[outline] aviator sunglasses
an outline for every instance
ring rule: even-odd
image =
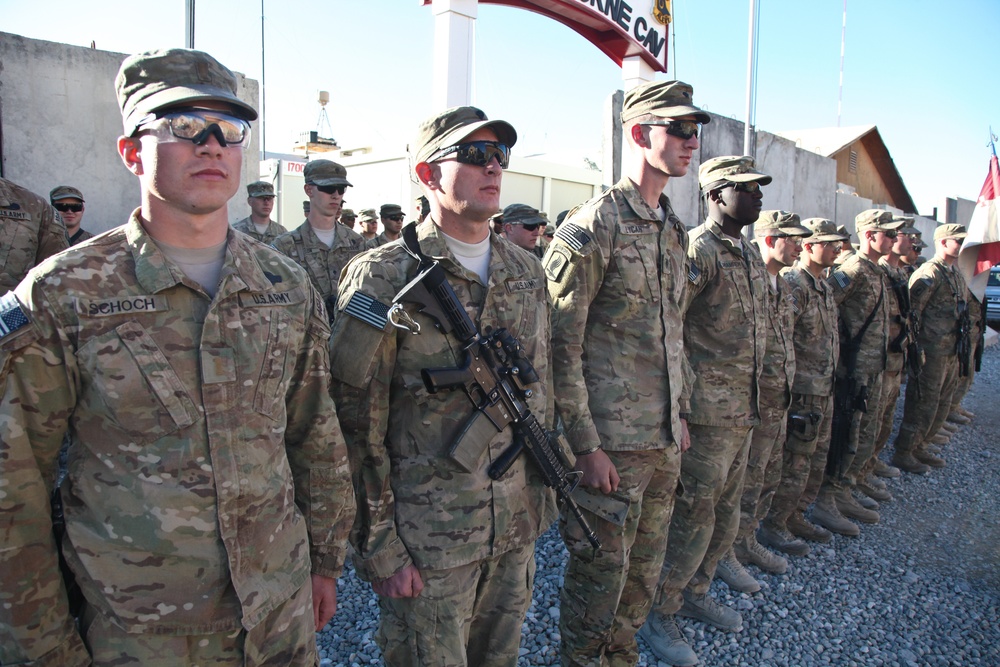
[[[164,142],[184,140],[193,142],[197,145],[205,145],[210,135],[215,135],[221,146],[240,145],[248,140],[251,132],[249,123],[245,120],[219,111],[192,108],[176,110],[156,114],[140,123],[138,128],[148,132]]]
[[[432,162],[454,153],[458,162],[478,166],[487,166],[495,157],[501,169],[507,169],[509,162],[509,147],[505,144],[494,141],[473,141],[458,144],[445,148],[432,155],[427,161]]]
[[[701,123],[689,120],[666,120],[662,121],[656,121],[642,122],[643,125],[656,126],[664,126],[667,134],[673,136],[686,140],[699,135]]]

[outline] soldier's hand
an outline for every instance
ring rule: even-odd
[[[576,463],[576,468],[583,473],[580,483],[584,486],[599,489],[602,493],[607,494],[617,490],[620,478],[614,465],[604,450],[599,449],[591,453],[577,456]]]
[[[319,632],[330,620],[336,612],[337,600],[336,579],[316,574],[311,574],[315,631]]]
[[[690,436],[686,419],[680,419],[681,427],[681,431],[680,448],[682,453],[687,451],[690,447],[691,443]]]
[[[372,589],[376,594],[393,598],[409,598],[418,596],[424,587],[418,568],[412,563],[392,576],[380,581],[372,582]]]

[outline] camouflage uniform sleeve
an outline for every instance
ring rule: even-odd
[[[40,213],[39,235],[35,266],[48,257],[68,248],[69,244],[66,227],[61,218],[55,212],[51,206],[45,205]]]
[[[827,284],[831,288],[835,302],[838,307],[851,296],[858,283],[855,279],[857,272],[858,263],[850,261],[842,265],[834,266],[830,274],[826,279]]]
[[[909,281],[909,292],[911,309],[917,313],[917,317],[922,320],[927,305],[931,300],[941,281],[935,281],[933,264],[925,263],[912,274]]]
[[[286,397],[287,424],[286,449],[295,481],[296,502],[306,519],[310,537],[312,573],[335,578],[341,573],[346,555],[347,538],[354,515],[354,498],[350,486],[350,472],[346,444],[329,390],[329,369],[327,344],[330,334],[325,312],[316,290],[310,286],[310,313],[303,341]]]
[[[66,352],[67,341],[50,319],[52,311],[41,292],[26,279],[16,291],[20,304],[38,303],[34,309],[6,302],[7,315],[12,304],[33,320],[0,339],[0,527],[0,664],[67,665],[90,665],[90,659],[71,617],[52,531],[50,499],[58,454],[75,399],[73,354]],[[31,313],[41,313],[39,322]]]
[[[551,341],[554,391],[556,408],[565,426],[568,442],[575,453],[587,452],[602,446],[589,406],[589,395],[583,372],[584,341],[591,303],[602,285],[610,253],[610,230],[615,214],[613,200],[608,199],[598,208],[588,206],[572,211],[557,231],[545,254],[543,262],[551,304]]]
[[[396,529],[394,494],[390,483],[391,467],[390,455],[385,443],[389,414],[390,389],[396,357],[396,338],[387,322],[381,330],[344,312],[355,293],[362,293],[386,305],[396,291],[389,282],[371,271],[377,264],[363,256],[345,268],[338,298],[338,315],[335,319],[330,341],[332,381],[331,391],[339,407],[340,422],[347,442],[357,509],[349,539],[355,552],[354,563],[361,578],[377,581],[388,578],[413,562]]]
[[[702,244],[696,243],[688,243],[688,261],[687,282],[682,305],[682,313],[686,314],[692,303],[715,278],[717,266],[714,260],[708,253],[704,252]],[[695,374],[686,353],[682,358],[682,367],[684,380],[682,393],[679,399],[679,410],[682,418],[687,419],[691,409],[690,400],[693,393],[695,382]]]

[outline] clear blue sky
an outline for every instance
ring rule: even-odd
[[[1000,3],[995,0],[956,0],[948,4],[926,0],[848,0],[842,126],[876,124],[919,210],[926,215],[948,195],[976,199],[988,168],[988,129],[1000,130],[1000,88],[997,81],[996,28],[1000,23]],[[314,129],[319,115],[317,90],[331,91],[329,114],[335,139],[344,147],[407,142],[419,120],[432,113],[430,93],[433,28],[432,11],[415,0],[265,0],[267,150],[286,151],[299,131]],[[565,151],[599,160],[602,106],[609,93],[623,85],[619,68],[588,42],[560,24],[523,10],[481,5],[477,29],[475,102],[491,116],[510,120],[519,131],[518,154]],[[777,131],[836,126],[843,0],[757,0],[760,14],[757,121],[759,129]],[[180,0],[42,0],[0,0],[0,30],[36,38],[129,53],[184,44],[184,2]],[[670,43],[670,72],[657,78],[679,78],[694,85],[696,103],[714,112],[744,119],[749,0],[674,0],[676,44]],[[196,47],[208,51],[232,69],[261,79],[261,1],[201,0],[197,4]]]

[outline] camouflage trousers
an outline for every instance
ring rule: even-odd
[[[682,457],[680,478],[684,493],[677,498],[668,533],[666,553],[654,603],[655,610],[664,615],[673,615],[683,605],[683,592],[685,588],[695,595],[703,595],[708,591],[719,561],[733,544],[739,527],[740,500],[752,429],[748,427],[720,427],[689,424],[691,447]]]
[[[782,450],[786,438],[788,409],[784,395],[769,397],[762,393],[759,402],[761,417],[761,424],[753,428],[744,478],[740,512],[740,519],[737,541],[742,540],[754,532],[763,518],[767,515],[782,474]]]
[[[829,445],[834,395],[820,396],[801,394],[793,394],[786,424],[786,439],[782,453],[781,477],[773,498],[765,523],[781,529],[785,528],[788,518],[798,509],[805,509],[815,498],[824,476]]]
[[[639,656],[635,635],[644,623],[651,607],[653,593],[660,575],[682,458],[675,446],[666,449],[641,451],[607,451],[620,477],[617,494],[629,498],[628,510],[621,525],[583,508],[584,514],[603,546],[596,555],[576,521],[564,513],[560,520],[560,528],[569,553],[561,594],[560,621],[562,664],[567,667],[631,666],[638,662]],[[584,493],[603,498],[597,490],[581,489],[574,494]]]
[[[877,434],[882,421],[881,402],[883,398],[883,372],[879,371],[862,376],[868,392],[867,406],[865,410],[855,410],[852,414],[847,448],[840,456],[840,461],[833,462],[834,470],[832,475],[827,475],[823,483],[837,489],[854,486],[861,475],[862,468],[868,464],[874,450]],[[834,456],[834,443],[831,444],[828,460]]]
[[[903,420],[894,444],[896,451],[902,453],[910,453],[923,447],[928,439],[934,436],[943,424],[952,407],[952,400],[960,379],[957,356],[953,354],[932,354],[928,353],[920,375],[908,381],[905,394]]]
[[[92,658],[94,667],[135,665],[142,667],[175,667],[179,665],[210,665],[240,667],[311,667],[319,665],[314,627],[311,581],[307,581],[293,596],[280,605],[251,630],[239,628],[226,632],[198,635],[134,634],[125,632],[102,615],[95,607],[85,604],[81,616],[81,633]]]
[[[882,416],[879,426],[872,455],[862,473],[862,479],[873,471],[875,463],[892,433],[896,409],[901,389],[902,371],[885,371],[883,375],[881,408]]]
[[[515,667],[518,658],[522,624],[531,601],[535,570],[534,543],[495,557],[444,570],[421,570],[424,590],[416,598],[391,598],[379,595],[380,623],[377,639],[385,664],[394,667],[480,667]]]

